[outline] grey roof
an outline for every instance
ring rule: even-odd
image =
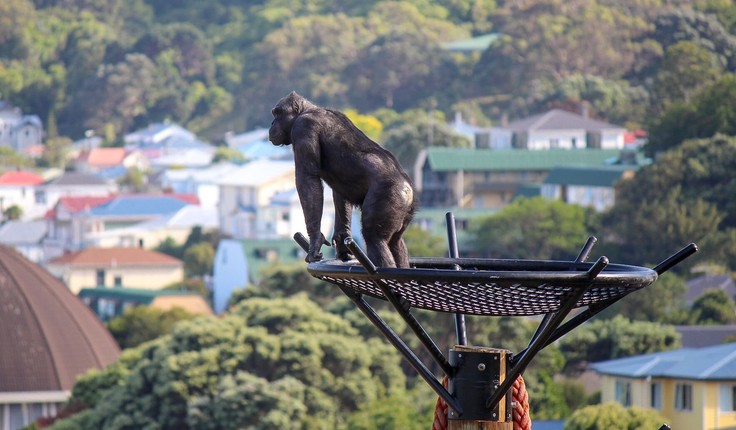
[[[591,365],[594,370],[601,374],[634,378],[670,378],[694,380],[729,380],[736,381],[736,342],[701,348],[685,348],[672,351],[668,351],[595,363]]]
[[[700,325],[692,326],[675,326],[675,330],[680,334],[683,347],[692,348],[700,348],[708,346],[719,345],[730,339],[736,338],[736,325],[710,325],[706,326]]]
[[[108,185],[107,181],[95,175],[83,173],[77,173],[69,172],[61,175],[46,182],[44,185],[70,186],[85,185]]]
[[[592,119],[588,117],[559,109],[554,109],[549,111],[511,122],[507,126],[503,128],[519,132],[524,131],[559,130],[579,130],[592,131],[615,130],[625,130],[624,127]]]
[[[71,389],[77,376],[94,368],[103,368],[118,359],[120,351],[113,338],[92,311],[61,282],[39,266],[29,261],[8,247],[0,246],[0,328],[0,381],[0,392],[41,391],[66,391]]]
[[[730,297],[734,298],[736,295],[736,284],[730,275],[715,275],[707,274],[692,279],[686,282],[687,288],[686,299],[688,303],[692,303],[696,300],[709,289],[719,289],[725,291]]]
[[[8,245],[35,244],[39,244],[47,233],[47,223],[43,220],[38,221],[8,221],[0,227],[0,243]]]

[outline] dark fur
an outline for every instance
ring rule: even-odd
[[[351,236],[350,225],[352,209],[355,205],[362,209],[362,232],[366,242],[368,257],[379,267],[409,267],[408,253],[402,237],[416,210],[417,202],[409,177],[392,154],[370,139],[362,132],[341,112],[316,106],[293,91],[278,102],[272,110],[274,118],[269,131],[269,139],[275,145],[293,145],[296,171],[296,186],[304,214],[310,242],[306,262],[321,261],[320,247],[325,241],[320,229],[323,206],[323,181],[332,188],[335,207],[335,230],[332,240],[336,248],[337,259],[346,260],[352,257],[343,242],[346,237]]]

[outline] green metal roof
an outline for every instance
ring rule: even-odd
[[[573,185],[589,186],[611,187],[622,178],[625,172],[635,170],[639,167],[638,166],[626,165],[617,165],[615,166],[585,167],[557,167],[552,169],[543,183],[548,184]]]
[[[156,297],[163,296],[192,296],[197,294],[193,292],[176,290],[155,290],[134,288],[114,287],[98,287],[94,288],[85,288],[79,291],[78,296],[82,298],[97,298],[114,299],[128,301],[132,301],[144,304],[150,304]]]
[[[428,161],[433,171],[519,171],[550,170],[554,167],[565,166],[600,166],[618,158],[621,150],[585,149],[560,149],[538,150],[515,149],[507,150],[475,149],[458,148],[432,147],[427,149],[428,153]]]
[[[451,51],[471,52],[476,51],[483,52],[496,40],[500,37],[500,33],[490,33],[467,39],[444,43],[442,46],[443,49]]]

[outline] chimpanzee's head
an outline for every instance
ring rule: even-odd
[[[269,130],[269,140],[276,146],[283,146],[291,144],[291,129],[296,118],[302,113],[314,105],[306,99],[293,91],[290,94],[278,101],[271,111],[274,118]]]

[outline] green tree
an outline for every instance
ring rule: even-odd
[[[625,409],[618,403],[605,403],[607,404],[588,406],[580,409],[571,415],[569,419],[565,421],[564,430],[611,430],[615,429],[630,430],[659,429],[666,421],[656,410],[633,407]]]
[[[213,264],[214,264],[215,251],[212,245],[206,242],[200,242],[185,249],[183,256],[184,266],[186,276],[191,277],[201,277],[212,273]]]
[[[20,206],[15,204],[3,210],[3,215],[6,220],[18,220],[22,218],[23,214],[23,208]]]
[[[602,316],[606,317],[618,315],[636,321],[646,321],[667,324],[683,324],[686,320],[685,294],[687,289],[684,279],[674,273],[668,272],[658,277],[654,283],[644,288],[629,294],[619,301],[602,312]]]
[[[567,359],[567,369],[573,371],[581,364],[668,350],[675,349],[680,346],[680,336],[672,326],[649,322],[639,321],[632,321],[622,316],[616,316],[609,320],[599,319],[586,323],[561,339],[560,344],[560,350]]]
[[[591,210],[559,201],[540,198],[521,198],[516,200],[495,215],[485,218],[472,227],[475,239],[473,246],[476,253],[496,258],[554,259],[573,260],[590,234],[588,230],[595,216]]]
[[[131,348],[169,333],[175,323],[182,320],[194,318],[195,316],[181,308],[175,307],[169,310],[163,310],[142,306],[137,306],[128,309],[121,315],[110,320],[107,324],[109,330],[122,349]]]
[[[423,257],[444,257],[448,256],[448,247],[446,241],[443,237],[424,231],[419,227],[411,224],[403,236],[407,246],[410,256]]]
[[[128,169],[124,176],[118,180],[122,188],[130,192],[137,192],[139,193],[145,191],[147,187],[147,178],[144,172],[135,167]]]
[[[720,133],[732,136],[736,134],[736,107],[734,99],[736,95],[736,75],[728,73],[724,75],[715,82],[702,88],[693,98],[691,103],[685,104],[675,103],[658,117],[649,128],[649,139],[644,148],[649,155],[654,155],[679,146],[686,140],[691,139],[713,138]]]
[[[733,298],[729,296],[724,290],[718,289],[712,289],[707,291],[694,302],[691,309],[691,324],[702,325],[723,325],[736,323],[736,305]]]
[[[41,167],[54,167],[62,169],[65,169],[71,154],[72,140],[66,137],[58,137],[54,138],[51,138],[46,141],[44,151],[41,157],[38,159],[37,164]]]
[[[286,299],[251,299],[243,301],[228,314],[220,318],[202,317],[176,324],[170,334],[124,352],[119,362],[123,370],[114,365],[84,377],[84,390],[75,386],[71,401],[89,399],[91,408],[78,418],[71,417],[80,430],[120,427],[174,429],[206,428],[211,429],[250,426],[257,428],[291,427],[308,428],[340,428],[345,426],[351,414],[364,405],[404,393],[405,379],[399,366],[399,356],[381,339],[362,339],[349,323],[300,295]],[[55,426],[63,427],[68,420],[61,420]]]
[[[725,242],[724,237],[736,224],[736,203],[729,197],[736,192],[729,173],[736,165],[736,138],[718,135],[713,138],[687,141],[677,148],[662,154],[654,163],[639,170],[634,179],[623,180],[617,184],[616,205],[604,215],[602,224],[611,243],[617,248],[607,255],[617,261],[639,264],[659,262],[690,242],[696,242],[702,251],[682,267],[686,268],[699,260],[722,262],[728,261],[728,247],[720,246]]]
[[[673,100],[689,103],[694,94],[700,89],[714,82],[723,72],[723,66],[718,63],[711,52],[691,41],[682,41],[668,47],[655,78],[654,93],[659,103],[664,106],[669,105]]]
[[[437,111],[433,111],[428,114],[420,110],[414,110],[404,113],[391,124],[385,131],[383,141],[385,147],[394,154],[407,172],[412,176],[417,156],[421,150],[430,146],[445,147],[469,147],[471,143],[467,138],[456,133],[445,124],[444,115]]]
[[[245,161],[244,155],[238,150],[234,148],[224,147],[218,147],[215,152],[213,163],[224,162],[222,161],[233,162],[237,163]]]

